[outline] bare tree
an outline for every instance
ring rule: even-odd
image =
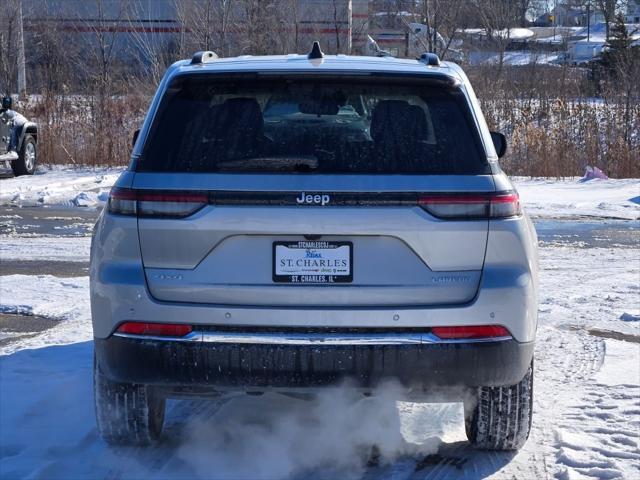
[[[273,32],[268,29],[273,28],[277,22],[275,21],[274,0],[243,0],[241,3],[241,18],[238,23],[239,27],[240,37],[238,44],[243,53],[247,53],[255,55],[273,53],[273,46],[269,44],[269,40]]]
[[[518,0],[517,9],[517,13],[518,25],[521,27],[526,27],[528,22],[527,19],[527,14],[529,11],[533,2],[530,0]]]
[[[598,8],[601,12],[604,18],[605,25],[606,31],[606,38],[608,41],[610,34],[610,27],[614,20],[617,8],[622,6],[621,0],[596,0],[596,4]]]
[[[146,67],[133,70],[133,78],[139,81],[141,90],[155,89],[159,83],[167,67],[174,61],[178,59],[180,54],[185,50],[181,43],[185,40],[182,29],[179,23],[161,32],[147,26],[152,24],[151,11],[143,9],[141,3],[132,3],[126,13],[129,27],[129,48],[133,57],[138,58],[138,63]]]
[[[427,34],[426,51],[435,53],[444,59],[452,44],[460,27],[460,15],[466,0],[423,0],[421,18],[424,24],[428,27]]]
[[[518,3],[507,0],[470,0],[473,4],[479,20],[484,30],[485,36],[488,42],[492,43],[497,48],[498,58],[498,67],[496,71],[497,78],[501,76],[504,63],[504,57],[506,49],[511,40],[511,28],[517,24],[518,12]]]
[[[350,0],[332,0],[331,11],[335,40],[335,53],[350,53],[351,39],[349,37],[351,33],[351,29],[347,27],[347,35],[343,39],[343,33],[345,25],[350,23]]]
[[[8,0],[3,6],[0,15],[0,91],[11,93],[17,91],[17,79],[18,47],[17,43],[18,39],[19,17],[20,12],[19,5],[19,0]]]
[[[82,27],[78,34],[88,33],[88,46],[86,50],[89,55],[89,62],[79,64],[80,67],[88,69],[87,79],[91,88],[102,100],[112,93],[111,89],[115,75],[114,65],[118,59],[118,52],[116,48],[116,41],[118,33],[116,26],[119,22],[126,20],[128,16],[125,10],[125,3],[121,0],[113,4],[115,8],[114,14],[110,15],[107,11],[105,0],[93,0],[94,18],[82,21]]]
[[[175,11],[185,37],[180,44],[189,45],[192,50],[215,50],[219,55],[226,56],[231,54],[234,41],[230,36],[234,27],[234,21],[242,0],[174,0]]]
[[[77,34],[77,38],[86,38],[87,42],[85,50],[87,57],[75,65],[76,69],[85,71],[85,91],[90,94],[88,97],[90,114],[88,119],[94,132],[99,132],[88,150],[83,152],[88,163],[95,164],[103,160],[116,157],[128,142],[122,135],[109,134],[122,125],[123,120],[112,108],[113,98],[116,92],[117,80],[123,80],[121,65],[120,51],[116,47],[120,26],[128,18],[125,1],[121,0],[108,3],[104,0],[92,0],[92,18],[84,20]]]
[[[280,5],[283,24],[288,28],[284,29],[287,31],[285,46],[285,51],[290,52],[299,52],[301,45],[302,34],[301,30],[302,14],[299,0],[283,0]]]

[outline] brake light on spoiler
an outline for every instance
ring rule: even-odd
[[[112,214],[146,217],[179,218],[183,218],[191,215],[209,203],[209,196],[205,193],[191,193],[164,191],[160,192],[147,191],[118,188],[113,188],[110,193],[108,203],[108,211]]]
[[[430,194],[419,197],[418,204],[425,210],[434,216],[443,219],[462,219],[507,218],[521,215],[519,197],[516,192],[510,191],[502,192],[475,194],[445,193],[441,194]]]

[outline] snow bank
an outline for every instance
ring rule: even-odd
[[[585,217],[631,219],[640,219],[640,179],[614,179],[602,180],[596,179],[584,182],[577,178],[562,180],[514,178],[523,203],[530,215],[539,218],[567,218]],[[66,166],[40,169],[37,176],[0,179],[0,205],[33,206],[100,207],[106,203],[108,192],[123,169],[111,168],[75,168]]]
[[[38,335],[21,339],[19,343],[11,343],[0,347],[0,355],[9,354],[20,349],[31,348],[39,348],[52,345],[66,344],[90,340],[93,338],[90,317],[89,292],[89,277],[67,278],[61,278],[49,275],[30,276],[26,275],[8,275],[0,277],[0,313],[27,315],[34,315],[62,320],[58,325]]]
[[[594,378],[597,383],[604,386],[613,387],[618,385],[636,387],[640,387],[640,368],[631,368],[630,359],[636,359],[640,357],[640,344],[636,343],[610,339],[606,339],[606,354],[605,361],[602,368],[597,372]],[[640,460],[640,451],[638,457]]]
[[[39,167],[36,175],[13,178],[0,179],[0,205],[9,205],[25,207],[30,206],[48,206],[53,205],[71,207],[98,207],[106,202],[109,190],[122,171],[122,168],[94,168],[62,166],[52,166],[48,167]]]
[[[511,28],[509,29],[496,30],[490,33],[494,38],[507,38],[513,40],[523,40],[531,38],[535,35],[533,31],[527,28]],[[482,37],[488,36],[487,31],[481,28],[467,28],[467,29],[458,30],[467,35]]]
[[[588,217],[631,220],[640,218],[640,179],[594,179],[587,181],[576,178],[562,180],[513,178],[526,211],[534,218],[571,218]]]
[[[553,64],[558,62],[559,55],[556,53],[534,52],[528,51],[514,51],[505,51],[502,57],[503,65],[520,66],[534,64]],[[500,63],[500,54],[495,52],[472,52],[469,58],[471,65],[496,65]]]

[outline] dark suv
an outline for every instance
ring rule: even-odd
[[[37,148],[38,128],[36,124],[27,120],[24,116],[12,110],[12,100],[10,96],[6,96],[2,98],[2,103],[0,109],[0,162],[5,161],[10,163],[13,171],[16,176],[23,175],[31,175],[35,173],[37,161]]]

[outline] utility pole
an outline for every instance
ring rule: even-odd
[[[591,41],[590,40],[590,11],[591,1],[589,0],[587,3],[587,42]]]
[[[347,19],[348,23],[347,40],[346,53],[350,55],[352,54],[353,30],[353,7],[352,0],[348,0],[347,5]]]
[[[23,18],[22,0],[18,0],[18,17],[17,40],[17,79],[18,93],[21,97],[26,95],[26,80],[25,57],[24,41]]]

